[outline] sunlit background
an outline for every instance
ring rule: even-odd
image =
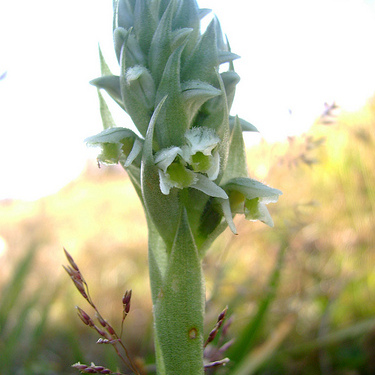
[[[0,82],[1,124],[0,156],[2,161],[0,192],[0,199],[9,198],[34,199],[57,191],[81,172],[88,157],[93,156],[85,147],[83,139],[101,129],[96,90],[87,82],[99,75],[98,48],[99,43],[113,71],[117,71],[112,47],[111,24],[112,1],[69,0],[62,2],[43,0],[3,1],[0,6],[0,74],[6,72],[6,77]],[[201,0],[198,5],[213,9],[228,36],[233,51],[243,58],[234,64],[242,79],[232,113],[237,114],[256,125],[265,139],[271,141],[283,139],[288,135],[304,132],[324,110],[324,103],[335,103],[347,110],[355,110],[365,104],[365,100],[373,94],[375,83],[375,55],[372,48],[375,31],[374,1],[356,0],[279,1]],[[117,118],[118,126],[131,126],[131,121],[120,114]]]
[[[272,229],[259,222],[248,222],[237,216],[235,220],[239,235],[226,231],[205,257],[204,268],[207,285],[206,333],[210,331],[223,307],[228,305],[232,323],[227,338],[250,337],[246,328],[255,333],[248,351],[259,367],[266,357],[264,371],[256,366],[250,374],[316,374],[371,375],[375,373],[375,279],[374,275],[375,253],[375,52],[375,1],[355,0],[246,0],[198,0],[199,6],[213,9],[229,39],[232,50],[242,57],[234,65],[241,78],[232,112],[254,124],[262,134],[247,134],[249,175],[283,191],[278,204],[268,205],[276,226]],[[74,306],[87,307],[60,265],[66,262],[61,247],[66,247],[78,263],[103,314],[117,327],[121,318],[121,297],[126,289],[133,289],[132,309],[125,327],[126,342],[131,353],[153,364],[152,314],[147,265],[147,227],[140,201],[122,168],[105,166],[98,170],[95,160],[98,150],[87,148],[83,140],[102,129],[96,90],[88,82],[100,74],[98,51],[99,43],[113,73],[119,72],[112,45],[112,1],[96,0],[19,0],[0,2],[0,293],[0,375],[74,375],[70,365],[76,361],[93,362],[115,369],[118,363],[110,349],[94,344],[98,338],[76,317]],[[132,127],[130,119],[114,104],[110,106],[118,126]]]

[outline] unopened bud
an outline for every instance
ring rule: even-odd
[[[64,247],[64,252],[69,262],[73,269],[77,271],[78,273],[79,271],[79,269],[74,260],[72,257]]]
[[[154,81],[148,69],[140,65],[136,65],[136,66],[128,68],[125,74],[125,79],[127,84],[130,88],[135,96],[142,99],[143,106],[149,110],[153,109],[155,100],[155,96],[156,92]]]
[[[81,294],[86,300],[88,297],[86,292],[82,281],[74,277],[72,277],[72,279],[76,287]]]
[[[80,307],[76,306],[78,315],[85,325],[92,326],[94,325],[92,320],[88,314],[83,310]]]
[[[96,312],[96,317],[99,322],[101,326],[105,328],[107,325],[107,323],[105,319],[101,317],[101,315],[97,313]]]
[[[123,299],[122,297],[122,301],[123,305],[126,305],[130,303],[131,298],[132,294],[132,290],[127,290],[124,294]]]

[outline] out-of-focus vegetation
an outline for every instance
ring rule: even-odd
[[[260,223],[236,222],[239,234],[235,237],[228,231],[214,244],[205,261],[207,284],[207,335],[215,323],[215,319],[227,304],[232,323],[227,336],[238,339],[228,353],[239,365],[221,369],[218,373],[237,374],[371,374],[375,373],[375,137],[375,98],[358,113],[342,113],[333,123],[327,124],[317,121],[306,136],[271,145],[264,142],[248,151],[250,175],[282,190],[283,194],[278,204],[270,207],[276,228],[271,229]],[[125,173],[120,168],[106,167],[98,169],[92,160],[83,175],[56,194],[34,202],[2,201],[0,211],[0,234],[4,245],[0,260],[0,374],[74,374],[78,372],[69,366],[77,361],[97,363],[116,370],[118,362],[110,347],[94,344],[98,337],[77,318],[74,306],[78,305],[89,311],[60,265],[65,263],[62,247],[66,247],[74,257],[89,284],[91,293],[103,315],[115,325],[120,326],[122,309],[121,298],[126,289],[133,289],[132,308],[125,325],[124,340],[133,357],[139,356],[147,363],[153,362],[151,300],[148,282],[147,255],[147,229],[140,203]]]

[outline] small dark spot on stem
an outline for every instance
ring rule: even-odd
[[[188,337],[189,335],[189,339],[196,339],[198,335],[198,332],[196,328],[192,328],[189,330]]]

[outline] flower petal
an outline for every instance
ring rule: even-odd
[[[222,212],[227,223],[229,227],[234,234],[238,234],[235,226],[233,220],[232,213],[229,201],[230,200],[226,199],[217,198],[216,200],[221,206]]]
[[[223,186],[225,190],[232,191],[237,191],[241,193],[248,199],[260,198],[264,199],[267,198],[271,202],[276,202],[278,196],[283,194],[280,190],[270,187],[256,180],[249,178],[245,178],[241,177],[239,178],[233,178],[230,180]]]
[[[204,127],[197,127],[189,130],[185,133],[185,137],[190,147],[191,154],[193,155],[198,152],[202,152],[205,155],[211,155],[212,150],[217,146],[220,141],[220,139],[212,129]]]
[[[178,154],[182,155],[182,151],[181,148],[177,147],[171,147],[167,149],[163,149],[157,152],[155,156],[155,164],[166,173],[168,168],[172,163],[175,159]]]
[[[174,163],[168,167],[167,172],[162,171],[164,170],[159,169],[160,188],[161,192],[165,195],[169,194],[171,188],[175,187],[181,189],[191,186],[195,184],[197,180],[197,174],[185,168],[182,164],[178,163]]]
[[[246,200],[245,205],[245,216],[247,220],[255,221],[258,220],[272,227],[274,226],[273,220],[272,219],[265,204],[260,201],[260,200],[256,198],[257,199]]]
[[[211,160],[211,165],[209,169],[206,172],[209,179],[214,181],[218,177],[220,170],[220,155],[218,151],[215,151]]]
[[[228,199],[228,197],[224,190],[221,188],[208,178],[202,174],[196,173],[197,180],[191,187],[201,191],[209,196],[214,197],[225,199]]]

